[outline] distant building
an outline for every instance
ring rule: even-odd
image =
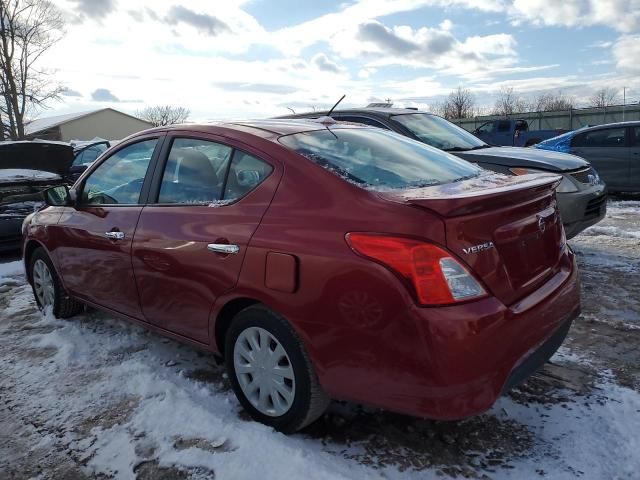
[[[153,127],[151,123],[110,108],[101,109],[43,118],[31,121],[25,125],[25,134],[28,139],[42,139],[63,141],[78,140],[90,140],[96,138],[101,138],[109,140],[115,140],[124,138],[134,133]]]

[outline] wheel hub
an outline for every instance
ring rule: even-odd
[[[295,379],[293,369],[288,355],[278,340],[268,331],[259,327],[250,327],[239,334],[234,346],[234,368],[241,390],[252,405],[262,414],[274,417],[284,415],[292,406],[295,395]]]

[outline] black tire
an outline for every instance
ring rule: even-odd
[[[69,318],[81,312],[84,308],[84,304],[68,295],[62,286],[54,266],[46,252],[41,248],[37,248],[33,253],[30,260],[29,269],[29,277],[36,302],[40,310],[44,310],[37,296],[33,279],[34,266],[37,260],[42,260],[48,268],[53,281],[54,290],[53,313],[56,318]]]
[[[325,412],[330,402],[329,398],[321,388],[311,362],[301,342],[290,324],[283,318],[262,305],[252,305],[239,312],[234,318],[227,332],[225,339],[225,361],[227,373],[233,389],[240,403],[253,419],[270,426],[284,433],[293,433],[312,423]],[[234,367],[234,349],[238,336],[245,330],[252,327],[258,327],[266,330],[277,339],[286,352],[290,360],[295,379],[294,400],[288,411],[280,416],[272,416],[266,415],[257,410],[246,397],[241,388]]]

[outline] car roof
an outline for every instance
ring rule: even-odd
[[[339,123],[331,124],[325,124],[321,123],[316,119],[302,119],[275,119],[253,120],[245,120],[225,122],[217,122],[198,124],[184,124],[159,127],[147,130],[134,135],[135,136],[157,132],[194,131],[215,134],[224,134],[226,130],[237,131],[246,133],[270,140],[275,140],[280,136],[326,129],[329,125],[332,128],[367,128],[367,127],[354,124],[343,124]]]
[[[340,114],[356,114],[376,116],[387,118],[395,115],[410,114],[431,114],[430,112],[422,111],[417,109],[407,108],[377,107],[365,107],[361,108],[354,108],[335,110],[331,113]],[[328,111],[316,111],[277,117],[280,119],[298,119],[323,116],[328,114]]]
[[[640,126],[640,121],[626,121],[622,122],[617,122],[598,125],[577,129],[573,131],[575,134],[590,131],[602,129],[611,128],[631,126]]]

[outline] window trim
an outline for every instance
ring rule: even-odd
[[[132,138],[129,142],[116,145],[116,149],[110,152],[108,156],[103,155],[97,160],[90,165],[76,182],[73,187],[77,194],[77,208],[116,207],[141,207],[147,204],[149,192],[150,184],[156,169],[158,157],[161,150],[164,146],[166,135],[165,131],[158,134]],[[146,171],[138,201],[138,203],[116,204],[87,204],[81,203],[81,201],[87,179],[104,163],[114,155],[126,148],[135,144],[144,142],[150,140],[155,140],[157,141]]]
[[[155,170],[150,185],[147,200],[146,207],[186,207],[211,208],[209,203],[162,203],[158,201],[162,182],[171,149],[175,140],[180,139],[187,139],[198,140],[213,143],[217,143],[230,148],[232,150],[227,167],[222,188],[222,197],[224,195],[232,163],[235,157],[237,150],[241,152],[254,157],[266,163],[271,166],[271,172],[257,185],[245,195],[227,203],[223,203],[215,206],[220,208],[234,205],[245,198],[253,192],[269,178],[276,170],[276,165],[272,162],[265,159],[264,156],[260,155],[226,141],[224,138],[217,138],[210,134],[199,134],[195,132],[176,132],[167,136],[157,161]]]

